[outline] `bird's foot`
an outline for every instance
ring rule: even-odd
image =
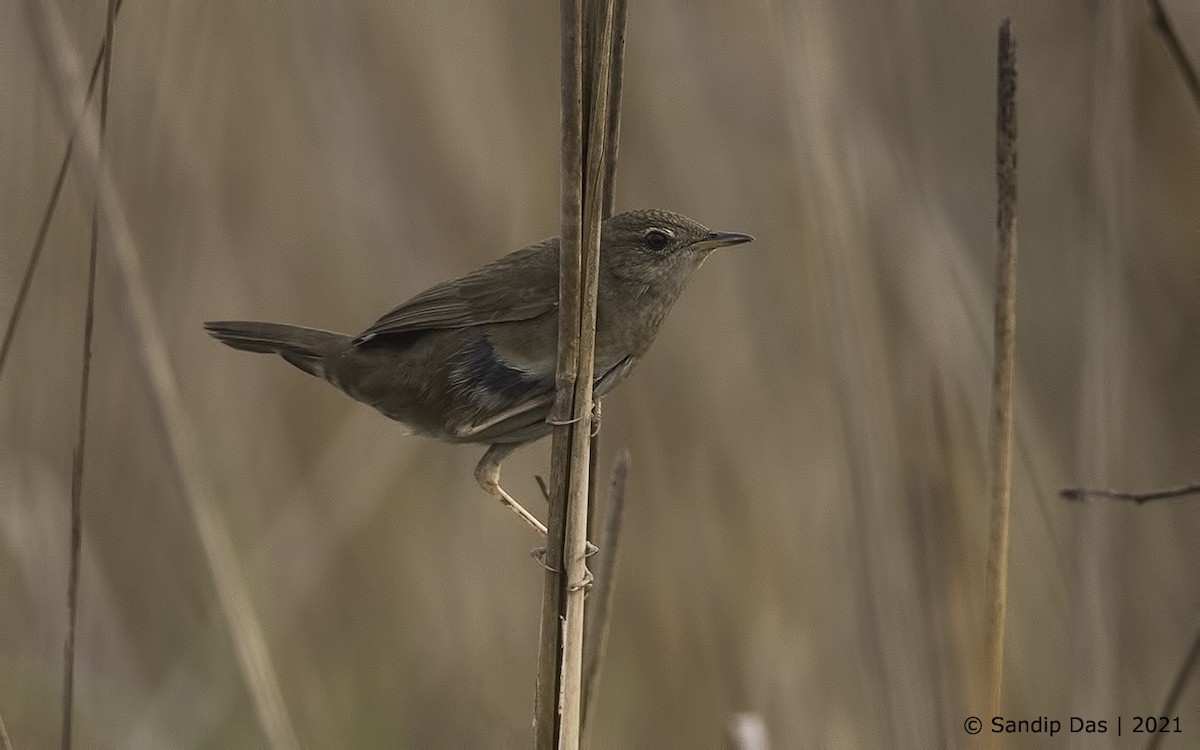
[[[595,400],[592,404],[590,414],[590,435],[594,438],[598,433],[600,428],[601,412],[600,400]],[[574,424],[582,420],[584,416],[572,417],[562,417],[552,414],[546,417],[545,422],[553,426],[562,426]]]
[[[580,581],[568,584],[567,590],[571,592],[582,590],[589,591],[592,587],[594,580],[594,576],[585,566],[583,579]]]
[[[549,572],[558,573],[561,571],[547,563],[546,560],[548,550],[544,545],[530,550],[530,556]],[[587,540],[584,555],[585,559],[591,558],[600,552],[599,547]]]
[[[540,565],[546,570],[552,573],[557,573],[561,572],[546,562],[547,553],[547,549],[544,545],[530,550],[530,556]]]

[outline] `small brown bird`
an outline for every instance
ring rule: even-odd
[[[554,237],[518,250],[460,278],[439,284],[397,307],[356,336],[284,324],[234,321],[206,322],[205,329],[223,343],[240,350],[276,354],[303,371],[323,379],[418,434],[448,442],[489,444],[474,473],[479,484],[544,536],[546,527],[499,486],[500,462],[519,446],[547,435],[553,427],[546,421],[554,401],[558,324],[559,239]],[[616,214],[602,224],[595,349],[594,398],[599,399],[620,382],[652,343],[663,320],[694,271],[714,249],[752,241],[750,235],[712,231],[685,216],[658,208]]]

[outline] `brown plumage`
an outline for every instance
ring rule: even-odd
[[[506,494],[498,482],[500,461],[514,448],[550,433],[546,418],[553,402],[557,343],[558,237],[522,248],[462,277],[434,286],[391,311],[356,336],[281,324],[238,321],[207,322],[204,329],[225,344],[244,351],[275,353],[302,370],[327,381],[419,434],[450,442],[471,442],[491,445],[475,471],[480,483],[542,533],[545,528]],[[714,248],[751,241],[748,235],[714,232],[682,215],[656,208],[616,214],[602,225],[595,364],[595,398],[600,398],[620,382],[651,344],[665,316],[694,271]]]

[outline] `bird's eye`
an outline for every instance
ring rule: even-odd
[[[669,237],[663,232],[656,229],[651,229],[644,234],[644,241],[647,247],[652,250],[659,251],[666,247]]]

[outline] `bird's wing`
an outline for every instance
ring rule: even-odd
[[[558,238],[552,238],[509,254],[459,279],[440,284],[422,293],[386,314],[354,339],[355,346],[378,337],[434,329],[462,328],[492,323],[525,320],[538,317],[556,310],[558,299]]]
[[[473,442],[494,443],[498,442],[519,443],[542,436],[548,431],[546,424],[556,396],[553,386],[542,385],[530,387],[523,397],[510,407],[462,426],[458,429],[456,437]],[[604,373],[598,373],[594,385],[596,399],[605,394],[628,373],[633,363],[633,357],[628,355]]]

